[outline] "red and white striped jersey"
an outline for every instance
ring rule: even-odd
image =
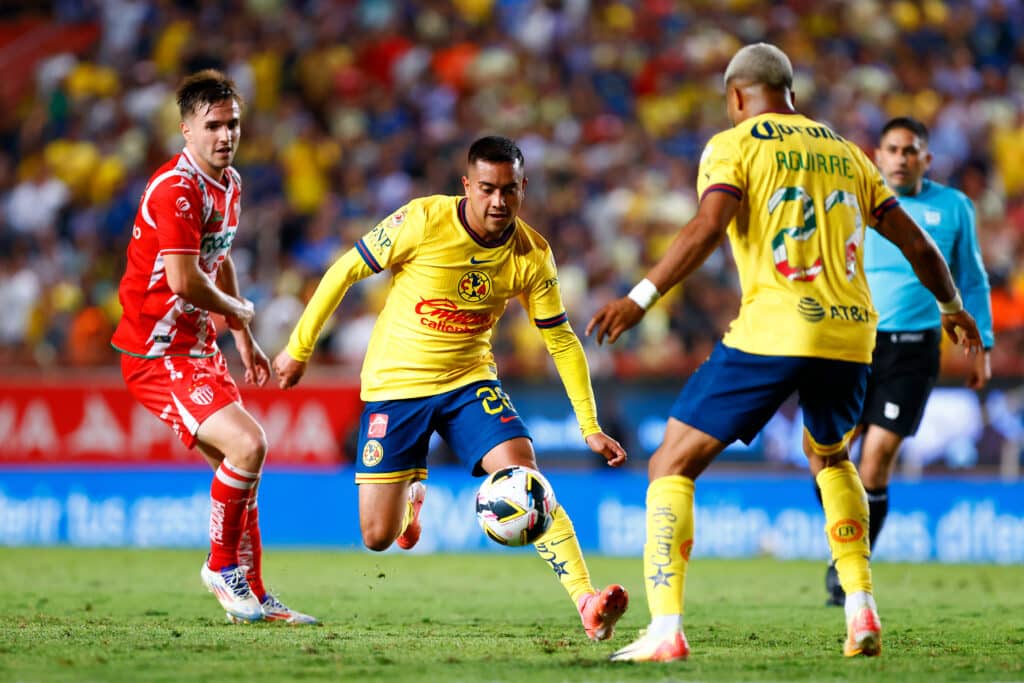
[[[150,179],[139,205],[127,251],[127,267],[119,288],[119,298],[124,312],[112,339],[113,348],[123,353],[150,358],[169,356],[210,356],[217,352],[214,326],[207,311],[199,309],[172,292],[167,281],[164,254],[198,254],[200,267],[214,281],[220,265],[229,253],[239,222],[241,181],[236,169],[229,167],[220,183],[201,170],[186,149],[159,168]]]

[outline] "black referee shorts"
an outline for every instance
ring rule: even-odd
[[[940,329],[905,332],[878,331],[861,421],[865,425],[878,425],[903,437],[912,436],[919,427],[929,395],[936,382],[940,365]]]

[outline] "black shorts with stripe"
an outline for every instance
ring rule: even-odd
[[[929,395],[937,380],[940,364],[940,329],[920,331],[878,331],[861,421],[865,425],[878,425],[903,437],[912,436],[919,427]]]

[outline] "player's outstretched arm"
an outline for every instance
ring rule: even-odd
[[[599,432],[585,437],[585,440],[589,448],[595,453],[600,455],[606,459],[608,466],[617,467],[625,463],[627,459],[627,455],[620,443],[603,432]]]
[[[638,285],[627,296],[606,304],[589,322],[585,331],[587,336],[596,331],[596,340],[599,345],[607,338],[608,343],[614,343],[622,333],[636,325],[642,318],[647,309],[661,296],[699,267],[718,246],[725,236],[727,227],[739,209],[740,200],[725,192],[709,192],[701,201],[697,215],[681,229],[665,254]]]
[[[336,309],[351,286],[357,281],[374,273],[354,247],[340,257],[326,272],[318,285],[291,334],[286,348],[278,353],[273,362],[273,368],[281,388],[285,389],[297,384],[303,375],[323,326]]]
[[[287,389],[297,384],[304,374],[307,367],[307,362],[294,359],[289,354],[287,348],[278,353],[273,362],[273,369],[278,379],[279,388]]]
[[[897,246],[911,264],[919,280],[935,297],[940,308],[942,326],[951,340],[964,346],[966,352],[978,352],[982,350],[982,341],[975,320],[964,308],[946,261],[932,239],[898,204],[884,214],[876,227],[879,232]]]
[[[552,328],[542,328],[541,333],[574,410],[586,443],[591,450],[605,458],[610,466],[617,467],[626,461],[627,455],[620,443],[602,432],[597,419],[597,409],[590,378],[588,363],[582,345],[568,322]]]

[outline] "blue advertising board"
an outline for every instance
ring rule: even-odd
[[[206,470],[128,470],[14,469],[0,471],[0,545],[50,545],[160,547],[204,547],[207,543],[210,473]],[[875,556],[882,560],[999,563],[1024,563],[1024,483],[952,478],[892,483],[892,507]],[[697,484],[695,556],[744,557],[767,554],[783,558],[825,558],[828,552],[824,534],[824,520],[807,475],[728,475],[709,472]],[[282,472],[271,467],[260,484],[260,507],[264,541],[268,546],[361,547],[353,471],[347,468]],[[571,515],[583,549],[610,555],[639,557],[644,540],[646,476],[638,472],[603,469],[592,471],[546,470],[558,498]],[[500,550],[480,533],[473,510],[478,481],[459,468],[435,467],[430,470],[421,541],[413,552]]]
[[[1024,404],[1019,386],[993,387],[983,394],[961,387],[939,387],[932,392],[917,434],[905,441],[900,457],[904,465],[916,469],[937,465],[950,468],[997,467],[1008,455],[1020,459],[1024,440]],[[612,387],[600,385],[596,388],[601,424],[611,435],[619,440],[635,459],[647,458],[661,442],[669,412],[683,384],[623,384]],[[533,438],[535,448],[541,460],[556,458],[567,461],[584,461],[592,456],[583,443],[570,404],[560,389],[552,386],[507,382],[506,387]],[[771,419],[749,446],[736,441],[719,457],[718,462],[764,462],[802,467],[805,463],[802,447],[802,417],[796,398],[792,396]]]

